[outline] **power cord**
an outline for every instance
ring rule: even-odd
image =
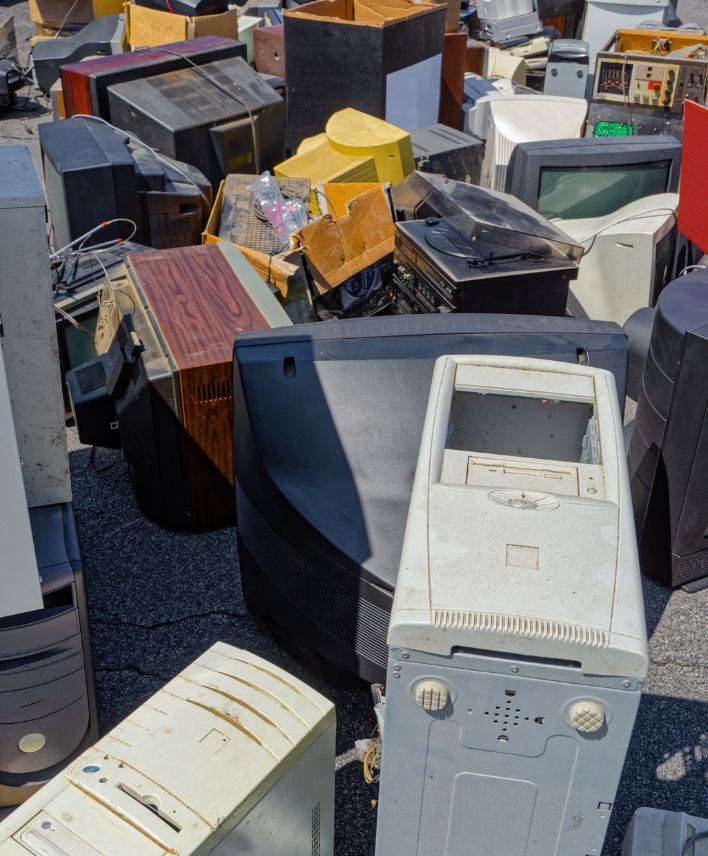
[[[190,57],[161,46],[152,49],[179,57],[187,62],[201,77],[209,82],[225,94],[241,104],[247,112],[249,117],[251,127],[254,159],[254,166],[255,174],[260,174],[260,155],[258,148],[255,120],[251,109],[244,99],[241,98],[217,80],[191,59]]]
[[[144,148],[153,154],[160,163],[175,171],[190,183],[194,185],[199,193],[207,208],[208,211],[211,206],[207,197],[194,179],[186,173],[180,169],[172,162],[163,156],[135,135],[114,125],[100,117],[89,114],[75,114],[70,118],[79,118],[91,120],[101,123],[124,135],[133,143]]]

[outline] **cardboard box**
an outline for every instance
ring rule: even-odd
[[[438,116],[446,6],[402,0],[316,0],[284,13],[285,54],[287,58],[288,118],[286,148],[294,152],[304,138],[320,133],[332,114],[349,107],[382,119],[405,130],[435,123]]]
[[[375,188],[385,186],[377,182],[325,182],[312,189],[317,202],[313,214],[330,214],[335,220],[348,214],[348,205],[355,197],[363,194]]]
[[[121,13],[123,5],[123,0],[77,0],[74,6],[74,0],[29,0],[30,20],[36,24],[42,24],[57,27],[61,26],[82,25],[104,16]]]
[[[235,244],[264,280],[268,283],[276,286],[283,300],[287,299],[290,292],[295,287],[295,281],[301,273],[299,265],[287,261],[288,252],[270,256],[264,253],[239,245]],[[223,204],[224,181],[221,181],[206,225],[202,235],[202,244],[208,244],[217,243],[223,241],[219,234]]]
[[[236,9],[231,9],[221,14],[192,17],[165,12],[131,3],[125,3],[127,40],[132,49],[172,43],[204,36],[220,36],[234,39],[238,38],[238,18]]]
[[[335,220],[328,215],[305,226],[296,234],[317,288],[321,294],[334,288],[371,265],[393,253],[394,246],[395,226],[388,202],[381,185],[351,200],[348,204],[347,214]]]

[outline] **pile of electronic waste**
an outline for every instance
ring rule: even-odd
[[[117,451],[141,513],[176,537],[235,525],[244,603],[290,654],[325,681],[371,685],[377,728],[354,747],[377,811],[376,856],[479,854],[538,856],[697,856],[708,851],[708,819],[642,807],[612,853],[603,848],[650,663],[641,576],[693,592],[708,586],[708,386],[708,237],[703,159],[708,139],[708,37],[698,26],[679,23],[669,0],[276,0],[28,0],[35,31],[29,63],[20,64],[10,21],[0,25],[0,111],[52,104],[53,120],[38,124],[43,186],[24,146],[0,150],[0,716],[0,856],[244,853],[272,856],[335,854],[335,710],[326,696],[254,653],[219,642],[204,652],[121,723],[99,738],[88,598],[72,500],[66,422],[73,419],[81,444]]]

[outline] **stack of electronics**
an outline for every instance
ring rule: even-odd
[[[133,144],[130,137],[98,120],[88,118],[75,118],[42,124],[39,128],[49,211],[52,219],[56,247],[63,247],[81,237],[102,221],[116,220],[120,222],[87,238],[85,246],[119,237],[160,249],[201,243],[201,230],[210,210],[211,184],[198,169],[188,164],[158,157],[145,147]]]
[[[0,856],[117,856],[154,853],[335,856],[335,707],[305,682],[253,653],[199,636],[166,686],[148,699],[125,678],[134,712],[99,740],[87,601],[71,491],[65,421],[71,419],[90,466],[97,448],[112,450],[154,535],[185,555],[202,548],[215,568],[230,566],[211,530],[234,526],[240,584],[247,609],[301,665],[337,686],[373,684],[378,731],[360,754],[378,816],[366,856],[503,856],[651,856],[701,856],[708,830],[694,801],[683,814],[640,808],[621,842],[604,843],[615,804],[637,808],[633,782],[619,786],[649,667],[641,574],[691,592],[708,586],[708,391],[708,283],[695,201],[708,187],[693,155],[708,138],[708,36],[674,25],[670,0],[314,0],[248,0],[239,6],[239,39],[217,34],[227,0],[135,0],[124,10],[93,0],[89,23],[61,32],[35,44],[33,72],[38,88],[51,94],[55,121],[38,124],[45,191],[22,148],[0,150],[0,813],[25,801],[0,828]],[[157,21],[146,48],[127,50],[135,8]],[[237,615],[224,607],[230,638],[244,639]],[[97,489],[111,503],[121,480],[103,479]],[[110,664],[111,634],[98,634],[99,658]]]
[[[394,204],[405,209],[406,221],[396,223],[395,275],[397,290],[397,310],[403,314],[459,312],[486,312],[565,316],[569,284],[577,275],[582,249],[557,228],[530,208],[512,197],[460,182],[416,172],[395,189]]]

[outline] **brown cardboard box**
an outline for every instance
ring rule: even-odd
[[[74,0],[29,0],[30,19],[34,23],[58,27],[62,25],[83,25],[103,16],[121,13],[123,5],[123,0],[78,0],[74,6]]]
[[[391,211],[381,185],[351,200],[348,204],[348,213],[336,220],[328,215],[305,226],[296,233],[319,293],[325,293],[376,262],[393,253],[395,229]]]
[[[370,190],[379,187],[391,187],[377,182],[323,182],[313,189],[313,197],[318,203],[310,210],[317,216],[324,214],[330,214],[335,220],[348,214],[348,204],[357,196],[361,195]]]
[[[236,39],[238,35],[238,18],[236,9],[231,9],[221,14],[192,17],[162,11],[127,2],[125,6],[126,18],[126,32],[127,40],[132,49],[166,44],[204,36],[220,36]]]
[[[285,260],[289,253],[283,253],[273,256],[239,245],[235,244],[265,281],[277,287],[283,299],[287,298],[290,290],[294,287],[294,280],[300,276],[300,266]],[[223,240],[219,235],[223,205],[224,180],[218,189],[210,215],[202,235],[202,244],[208,244],[217,243]]]

